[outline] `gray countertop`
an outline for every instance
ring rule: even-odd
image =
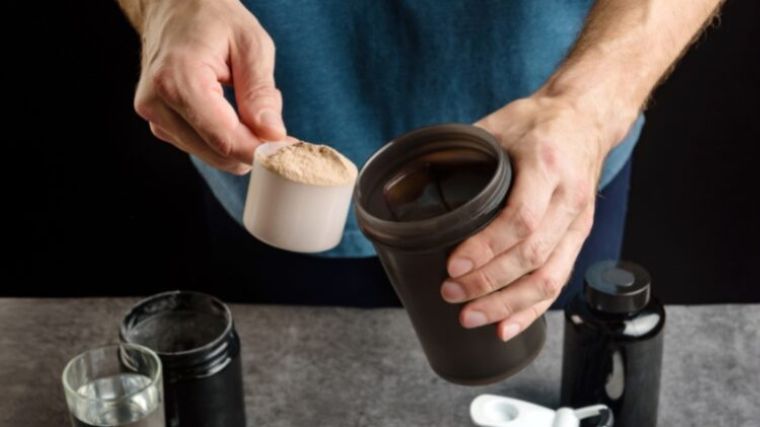
[[[405,314],[401,309],[362,310],[358,309],[241,305],[231,306],[242,341],[246,396],[249,426],[470,426],[468,404],[478,393],[491,392],[529,400],[548,406],[557,406],[559,397],[562,318],[558,311],[548,314],[549,335],[545,348],[533,364],[509,380],[487,387],[454,386],[436,377],[429,368]],[[659,418],[659,426],[703,426],[760,427],[760,305],[715,305],[711,306],[668,306]],[[134,299],[0,299],[0,426],[67,426],[68,419],[59,378],[66,361],[83,350],[116,341],[118,322]]]

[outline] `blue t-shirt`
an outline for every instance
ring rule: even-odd
[[[302,140],[330,145],[346,155],[360,167],[373,152],[395,137],[417,127],[445,122],[472,123],[515,99],[527,96],[541,86],[565,57],[580,31],[593,0],[395,0],[251,0],[244,2],[270,34],[277,48],[275,79],[284,99],[283,118],[290,134]],[[241,224],[249,177],[232,175],[216,170],[193,157],[193,162],[225,209]],[[375,255],[372,246],[361,233],[351,211],[340,246],[320,255],[339,257],[362,257]],[[600,187],[611,181],[630,156],[643,124],[643,115],[636,122],[623,142],[610,153],[605,163]]]

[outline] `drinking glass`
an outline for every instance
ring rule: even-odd
[[[87,351],[75,357],[68,363],[63,372],[62,380],[71,421],[74,427],[117,427],[165,427],[164,418],[162,375],[161,363],[156,353],[141,345],[122,343],[107,346]]]

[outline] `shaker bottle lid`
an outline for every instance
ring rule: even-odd
[[[638,311],[645,307],[650,299],[650,289],[651,279],[649,273],[642,267],[635,263],[623,261],[603,261],[592,265],[586,272],[584,289],[586,302],[595,310],[611,313],[629,313]]]

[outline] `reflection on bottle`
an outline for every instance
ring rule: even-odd
[[[605,385],[605,389],[607,397],[612,400],[617,400],[621,398],[623,394],[625,386],[625,370],[623,360],[623,356],[619,350],[613,352],[611,355],[611,370],[607,377],[607,380]]]

